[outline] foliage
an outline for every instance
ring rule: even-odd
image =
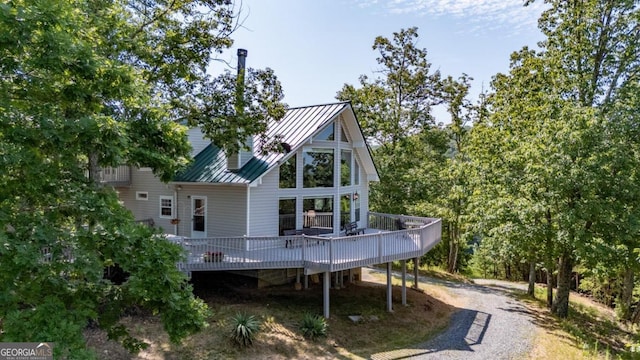
[[[244,347],[248,346],[252,344],[255,337],[260,328],[260,323],[253,315],[249,315],[245,313],[237,313],[232,319],[232,326],[231,337],[234,342],[239,346]]]
[[[174,265],[184,257],[181,248],[166,241],[154,231],[134,223],[132,215],[119,204],[116,192],[98,184],[99,167],[125,164],[150,167],[165,181],[188,163],[189,149],[181,119],[198,124],[207,113],[205,100],[213,96],[230,97],[223,79],[216,88],[205,73],[212,56],[233,43],[229,37],[233,29],[233,5],[225,0],[132,1],[58,0],[27,1],[15,0],[0,4],[0,155],[0,315],[0,341],[56,341],[55,356],[73,358],[87,356],[81,330],[91,321],[99,325],[113,338],[135,350],[144,346],[117,323],[127,308],[135,306],[160,315],[171,340],[176,342],[206,326],[207,306],[194,297],[184,275]],[[249,109],[227,136],[225,149],[234,152],[246,135],[261,131],[260,125],[243,127],[254,113],[266,109],[277,115],[281,110],[279,86],[271,70],[248,74],[244,104]],[[114,283],[103,277],[104,269],[117,265],[129,276],[121,283]]]
[[[314,340],[320,337],[326,336],[328,325],[324,317],[318,315],[314,315],[309,313],[305,313],[300,324],[300,329],[302,332],[304,337]]]
[[[538,52],[524,48],[512,55],[509,75],[498,74],[492,83],[493,91],[487,101],[490,115],[472,130],[472,160],[477,188],[474,194],[474,211],[486,217],[477,223],[481,232],[526,261],[543,263],[549,274],[558,269],[558,292],[551,308],[557,315],[568,316],[568,298],[573,264],[581,262],[591,267],[598,263],[632,269],[631,274],[625,274],[626,284],[632,284],[636,265],[628,262],[634,249],[638,247],[637,235],[639,188],[637,182],[637,139],[634,135],[637,121],[637,96],[628,92],[637,86],[638,54],[638,9],[635,3],[591,0],[582,2],[548,1],[550,8],[542,15],[539,25],[546,38]]]
[[[364,135],[375,145],[374,156],[380,176],[380,183],[372,185],[370,199],[371,207],[377,211],[395,213],[407,213],[407,206],[411,204],[411,199],[421,198],[432,189],[433,175],[422,178],[417,173],[429,175],[435,173],[428,171],[437,169],[437,162],[446,150],[447,140],[434,126],[434,121],[430,113],[431,106],[439,102],[436,93],[440,77],[439,72],[430,72],[431,65],[427,60],[427,50],[416,47],[418,35],[416,27],[394,32],[391,39],[379,36],[374,40],[373,49],[379,54],[376,60],[381,67],[378,77],[371,79],[365,75],[361,75],[358,87],[346,83],[336,96],[341,100],[350,100],[361,124]],[[423,158],[432,160],[422,162]]]

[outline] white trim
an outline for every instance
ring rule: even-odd
[[[166,219],[170,219],[174,218],[174,210],[175,206],[174,201],[174,197],[172,196],[168,196],[162,195],[160,196],[159,197],[159,217],[162,218]],[[171,205],[170,208],[171,212],[170,215],[163,215],[162,213],[162,209],[167,207],[162,207],[162,201],[164,200],[169,200]]]
[[[234,183],[228,182],[230,183],[224,182],[223,183],[217,182],[170,182],[169,184],[173,185],[192,186],[246,186],[250,184],[250,182]]]
[[[148,201],[149,197],[148,191],[136,191],[136,200],[144,201]]]
[[[150,167],[141,167],[143,168],[139,168],[138,171],[143,172],[151,172],[152,170],[152,168]]]
[[[251,210],[250,212],[251,206],[251,198],[250,196],[251,186],[247,186],[246,193],[247,193],[246,206],[246,227],[245,232],[246,236],[250,236],[250,223],[251,217],[250,219]]]

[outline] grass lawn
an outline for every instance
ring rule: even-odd
[[[314,284],[307,290],[295,291],[292,285],[262,289],[254,289],[222,283],[196,284],[196,294],[206,301],[212,311],[207,329],[186,339],[183,343],[178,345],[170,343],[157,317],[141,314],[124,318],[122,322],[139,338],[150,344],[149,348],[135,356],[130,355],[117,344],[106,339],[106,335],[98,329],[88,329],[85,334],[91,347],[95,349],[101,359],[253,359],[257,358],[280,359],[319,359],[326,358],[357,359],[368,358],[373,354],[423,342],[443,329],[447,324],[450,316],[455,309],[455,299],[451,299],[446,290],[436,286],[420,285],[421,291],[407,289],[408,306],[401,306],[401,289],[395,285],[393,291],[394,313],[386,313],[386,291],[384,274],[363,275],[363,281],[349,285],[343,289],[330,289],[330,313],[327,337],[312,341],[304,338],[298,326],[305,313],[322,314],[322,287],[320,283]],[[239,312],[254,315],[263,323],[252,347],[240,349],[228,340],[231,329],[231,318]],[[349,319],[349,315],[359,315],[365,320],[357,323]]]

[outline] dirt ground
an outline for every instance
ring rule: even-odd
[[[372,353],[396,346],[389,337],[389,328],[408,332],[397,334],[406,340],[413,336],[417,342],[436,333],[446,326],[449,317],[455,308],[449,304],[456,301],[445,291],[434,288],[420,291],[407,289],[408,307],[400,306],[400,287],[394,286],[393,292],[394,310],[393,314],[386,313],[386,297],[385,276],[365,270],[362,275],[362,280],[345,288],[331,290],[331,317],[328,321],[329,326],[328,337],[315,341],[310,341],[302,337],[298,327],[299,320],[304,312],[322,313],[322,293],[321,284],[313,284],[309,290],[296,291],[293,285],[262,289],[250,289],[237,282],[222,284],[207,282],[203,284],[194,284],[196,294],[210,306],[212,313],[208,328],[202,332],[189,337],[179,345],[170,343],[158,317],[141,314],[134,314],[123,319],[121,323],[128,328],[134,336],[148,343],[149,347],[136,355],[131,355],[116,342],[108,340],[104,331],[94,327],[84,331],[88,346],[94,349],[101,360],[136,359],[292,359],[332,359],[337,357],[351,359],[366,358]],[[229,341],[230,318],[239,311],[258,315],[263,325],[252,347],[240,349]],[[356,323],[349,319],[349,315],[359,315],[363,321]]]

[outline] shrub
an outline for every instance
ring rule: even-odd
[[[244,313],[237,313],[232,319],[233,328],[232,331],[231,336],[234,342],[240,346],[245,347],[251,345],[256,334],[259,330],[260,326],[260,322],[252,315],[248,315]]]
[[[327,328],[328,326],[324,317],[323,317],[306,313],[303,317],[300,327],[304,337],[314,340],[322,336],[326,336]]]

